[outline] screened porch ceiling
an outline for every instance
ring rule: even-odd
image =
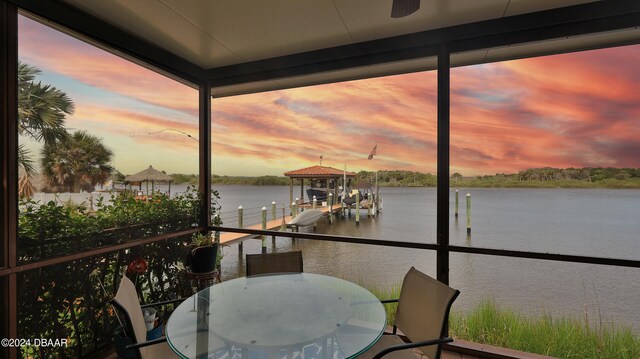
[[[116,0],[63,0],[67,5],[94,16],[127,33],[151,43],[206,71],[210,71],[287,56],[433,30],[593,2],[592,0],[421,0],[421,7],[417,12],[402,18],[390,18],[392,0],[276,0],[272,1],[204,0],[142,0],[138,1]],[[213,96],[224,96],[261,91],[433,69],[438,65],[434,57],[416,57],[359,66],[278,77],[222,84],[213,88]],[[640,30],[636,27],[626,29],[605,32],[594,36],[569,36],[533,43],[502,45],[498,47],[451,54],[451,66],[459,66],[638,42],[640,38]]]

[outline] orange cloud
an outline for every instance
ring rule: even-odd
[[[562,167],[601,166],[640,167],[640,92],[636,90],[640,77],[640,45],[614,48],[451,69],[451,169],[468,175],[518,171],[526,168],[547,166]],[[427,72],[277,91],[213,100],[212,147],[215,172],[221,174],[250,173],[256,164],[255,175],[274,174],[318,163],[320,154],[324,156],[323,163],[341,168],[346,162],[351,170],[397,169],[436,172],[437,108],[436,72]],[[98,88],[156,106],[159,111],[116,105],[97,98],[89,103],[77,103],[77,113],[69,120],[70,127],[92,129],[122,145],[125,139],[138,146],[189,151],[197,150],[197,143],[191,138],[173,131],[157,132],[169,128],[197,136],[197,91],[146,69],[50,29],[31,20],[20,17],[20,58],[48,72],[52,72]],[[370,161],[366,159],[373,145],[378,145],[378,154]]]

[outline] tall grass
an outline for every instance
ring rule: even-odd
[[[500,307],[493,300],[486,300],[468,313],[452,312],[449,321],[450,336],[460,339],[533,353],[562,358],[623,358],[635,359],[640,358],[640,337],[629,328],[620,326],[601,324],[595,327],[589,325],[588,321],[575,317],[560,317],[547,314],[537,315],[524,315],[507,308]],[[371,289],[372,293],[381,299],[399,298],[400,284],[388,289]],[[396,310],[396,304],[386,305],[388,325],[392,325]]]
[[[450,335],[456,338],[529,352],[563,358],[640,358],[640,338],[628,328],[611,325],[602,325],[595,328],[591,327],[583,320],[573,317],[553,317],[548,314],[530,316],[517,313],[513,310],[499,307],[495,302],[487,300],[468,313],[452,313],[450,317]]]

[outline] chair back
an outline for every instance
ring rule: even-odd
[[[412,342],[441,338],[445,336],[450,308],[460,292],[411,267],[403,281],[396,315],[395,324]],[[439,359],[442,344],[418,348],[431,359]]]
[[[142,310],[134,284],[125,276],[123,276],[120,283],[118,290],[112,302],[125,316],[127,335],[132,336],[133,334],[134,343],[140,343],[146,341],[146,334],[147,332]],[[139,351],[136,355],[140,356]]]
[[[246,276],[252,276],[274,273],[303,273],[303,266],[302,251],[295,251],[293,252],[274,253],[264,254],[250,254],[246,255]]]

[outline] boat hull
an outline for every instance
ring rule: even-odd
[[[296,215],[297,216],[287,223],[288,226],[302,227],[311,225],[318,221],[323,215],[323,211],[316,209],[308,209]]]

